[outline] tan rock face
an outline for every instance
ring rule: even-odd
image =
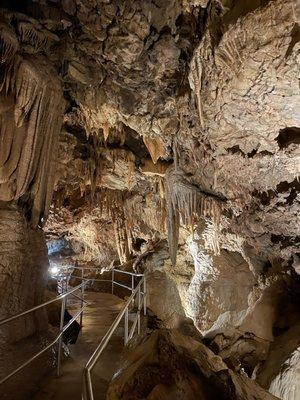
[[[272,343],[269,356],[257,371],[256,377],[259,384],[266,388],[268,388],[271,393],[280,398],[285,399],[297,399],[299,396],[299,348],[300,338],[299,340],[300,325],[296,324],[290,329],[286,331]]]
[[[12,61],[2,64],[2,87],[1,102],[6,107],[2,107],[0,115],[1,120],[0,153],[1,162],[0,173],[0,201],[10,201],[26,198],[33,226],[42,224],[48,213],[53,192],[54,168],[59,131],[61,127],[63,108],[63,102],[61,90],[57,77],[46,72],[46,63],[37,58],[25,59],[17,57]]]
[[[35,305],[41,303],[43,299],[43,291],[46,285],[48,261],[45,242],[42,230],[34,230],[30,228],[21,210],[15,205],[11,205],[0,209],[0,258],[1,278],[0,282],[1,304],[1,314],[3,319],[31,308]],[[44,311],[40,309],[36,316],[32,315],[28,315],[4,326],[1,329],[1,346],[6,342],[13,343],[23,338],[33,334],[37,330],[45,329],[47,320]]]
[[[172,399],[180,397],[185,400],[200,399],[214,399],[218,398],[227,399],[273,399],[277,398],[269,394],[259,387],[255,382],[244,376],[234,374],[223,362],[221,358],[213,353],[201,343],[176,331],[170,331],[160,330],[153,333],[146,341],[136,348],[134,352],[128,352],[123,362],[124,366],[112,381],[107,394],[107,399],[138,399],[142,398],[149,399]]]
[[[285,399],[297,399],[300,393],[299,380],[300,354],[300,350],[299,348],[293,352],[289,358],[282,366],[282,369],[279,374],[272,382],[269,388],[269,392],[280,398]]]
[[[265,151],[273,153],[280,149],[276,140],[280,130],[288,127],[299,126],[299,116],[297,104],[299,100],[299,93],[295,81],[297,77],[297,52],[294,47],[292,30],[296,22],[295,1],[278,1],[270,3],[258,12],[250,13],[243,17],[239,18],[235,24],[230,25],[217,44],[207,31],[195,52],[191,64],[190,81],[197,98],[202,128],[207,131],[211,145],[220,149],[229,149],[237,145],[240,151],[246,155],[254,150],[259,153]]]
[[[190,283],[188,291],[188,308],[190,316],[196,321],[199,329],[203,332],[210,330],[218,329],[222,326],[224,330],[226,325],[232,327],[239,326],[249,305],[248,298],[253,288],[255,281],[253,275],[249,269],[248,265],[239,253],[222,250],[219,255],[215,256],[203,248],[199,243],[199,237],[193,238],[189,237],[188,242],[189,250],[193,257],[195,268],[195,273]]]
[[[156,164],[158,159],[160,158],[164,158],[166,155],[165,146],[163,141],[159,139],[155,139],[144,137],[143,139],[146,146],[151,156],[153,163]]]

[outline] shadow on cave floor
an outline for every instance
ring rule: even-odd
[[[64,400],[68,399],[77,400],[81,400],[82,386],[82,375],[84,366],[100,341],[109,328],[118,313],[124,304],[123,300],[111,294],[107,293],[87,292],[85,299],[91,303],[85,310],[83,321],[83,328],[75,345],[70,345],[70,356],[62,363],[62,376],[57,378],[54,371],[43,380],[40,384],[40,389],[31,400]],[[123,345],[123,330],[120,326],[116,331],[100,358],[93,372],[93,380],[95,393],[97,393],[97,398],[104,399],[106,394],[107,388],[118,363]]]

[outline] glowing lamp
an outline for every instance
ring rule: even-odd
[[[56,266],[54,266],[50,268],[50,271],[52,275],[54,275],[58,274],[59,270],[60,269]]]

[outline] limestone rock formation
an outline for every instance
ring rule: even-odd
[[[149,338],[132,352],[127,353],[119,372],[114,378],[109,388],[106,398],[107,400],[128,399],[162,399],[166,400],[175,398],[186,399],[203,399],[212,400],[217,398],[230,400],[237,399],[244,400],[251,399],[277,399],[259,387],[256,383],[245,376],[235,374],[224,364],[221,358],[215,355],[201,343],[188,336],[184,336],[177,331],[171,331],[159,330],[152,333]]]
[[[34,57],[23,59],[16,54],[13,59],[5,48],[13,45],[5,42],[6,38],[4,29],[3,42],[4,55],[2,54],[0,95],[2,104],[1,111],[1,140],[0,200],[5,202],[19,200],[24,203],[34,227],[45,222],[52,198],[55,170],[56,151],[59,132],[62,123],[63,103],[61,89],[57,77],[49,74],[45,60]]]
[[[47,281],[47,269],[49,265],[44,235],[41,229],[34,229],[30,226],[23,213],[18,207],[1,203],[0,212],[0,292],[1,296],[0,309],[1,320],[27,310],[44,301],[44,291]],[[42,349],[51,339],[52,334],[48,330],[46,310],[42,309],[32,314],[26,315],[0,327],[0,373],[1,379],[20,365],[24,360]],[[27,369],[23,375],[17,375],[1,386],[0,393],[3,400],[22,400],[24,396],[34,392],[41,376],[47,372],[53,363],[53,354],[48,353],[46,357],[41,358],[38,363],[34,363]]]
[[[114,264],[146,273],[149,284],[149,307],[167,328],[178,327],[190,318],[210,348],[226,361],[235,374],[245,373],[278,396],[290,400],[294,400],[290,387],[297,373],[298,346],[287,347],[281,358],[274,349],[299,323],[299,223],[300,127],[299,104],[299,5],[297,0],[54,0],[2,0],[0,12],[0,248],[2,274],[0,295],[6,286],[10,295],[0,300],[5,314],[15,312],[39,302],[43,284],[41,264],[45,269],[43,228],[47,242],[50,262],[56,265],[80,264],[109,270]],[[166,397],[165,388],[159,386],[151,397]],[[35,328],[30,323],[23,335],[31,334]],[[278,358],[278,368],[273,371],[271,360]],[[34,280],[37,288],[31,290]]]
[[[43,299],[43,290],[46,283],[47,268],[48,264],[47,253],[43,232],[40,230],[34,230],[29,227],[23,214],[15,207],[10,207],[0,208],[0,266],[1,270],[0,289],[2,294],[0,310],[3,318],[10,316],[39,304]],[[16,341],[33,333],[37,327],[41,329],[46,321],[43,312],[38,312],[42,319],[35,318],[31,315],[11,323],[5,328],[1,328],[2,340]],[[39,327],[35,325],[41,323]]]

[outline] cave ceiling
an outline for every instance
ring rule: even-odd
[[[278,258],[291,265],[299,251],[300,98],[299,93],[299,31],[297,2],[292,0],[256,1],[118,0],[38,0],[19,3],[4,0],[0,19],[1,69],[15,57],[45,71],[48,81],[44,94],[63,119],[61,132],[57,121],[44,119],[46,129],[57,131],[58,158],[55,162],[55,185],[51,208],[49,199],[37,203],[43,211],[33,217],[49,216],[45,229],[49,241],[65,241],[73,248],[73,258],[105,266],[115,259],[125,262],[140,252],[143,245],[169,240],[172,262],[176,263],[176,249],[185,245],[188,231],[200,228],[206,220],[206,245],[216,253],[223,249],[239,252],[250,265],[254,253],[263,263]],[[0,171],[3,200],[25,198]],[[54,166],[49,162],[40,173]],[[1,84],[5,85],[10,78],[6,75]],[[26,104],[20,104],[21,114]]]

